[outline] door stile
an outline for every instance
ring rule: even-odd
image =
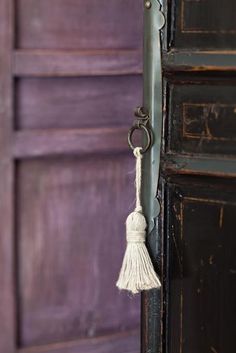
[[[1,0],[0,3],[0,173],[1,177],[0,182],[0,260],[0,275],[1,281],[0,285],[1,289],[0,299],[0,330],[1,334],[0,351],[6,353],[11,353],[15,351],[15,324],[14,295],[15,291],[14,284],[15,271],[14,267],[14,202],[13,198],[14,192],[14,163],[11,152],[13,117],[13,85],[11,60],[14,34],[13,20],[14,18],[13,1],[9,0]]]

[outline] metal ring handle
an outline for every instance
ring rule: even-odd
[[[128,143],[132,150],[136,149],[135,148],[135,147],[132,140],[134,132],[137,130],[143,130],[145,133],[147,141],[145,146],[141,148],[143,149],[141,151],[142,154],[146,152],[150,147],[152,142],[152,138],[150,130],[143,124],[140,123],[137,127],[137,125],[132,126],[128,133]]]

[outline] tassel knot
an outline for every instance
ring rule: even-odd
[[[127,232],[127,237],[126,235],[127,243],[145,243],[145,237],[146,233],[141,231],[129,231],[131,232]]]

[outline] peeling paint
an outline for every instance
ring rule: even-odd
[[[236,274],[236,269],[231,269],[228,271],[232,274]]]
[[[223,223],[224,211],[224,207],[223,205],[220,209],[219,222],[219,227],[222,228]]]
[[[209,121],[210,115],[214,106],[210,106],[212,107],[204,107],[203,112],[203,117],[202,117],[204,121],[205,129],[205,137],[206,135],[208,139],[212,139],[213,137],[213,136],[210,130],[209,125]]]
[[[214,254],[213,256],[212,254],[209,258],[209,264],[212,265],[213,265]]]
[[[216,349],[212,346],[210,348],[213,353],[218,353]]]
[[[178,245],[177,244],[176,239],[174,234],[172,234],[173,241],[176,251],[179,264],[181,272],[182,270],[182,266],[181,255],[179,251]]]

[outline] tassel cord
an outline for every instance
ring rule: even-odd
[[[142,212],[141,197],[141,193],[142,175],[142,160],[143,156],[141,152],[142,150],[142,148],[140,147],[136,147],[138,148],[135,148],[133,153],[136,158],[136,178],[135,182],[136,190],[136,206],[135,211],[138,212]]]

